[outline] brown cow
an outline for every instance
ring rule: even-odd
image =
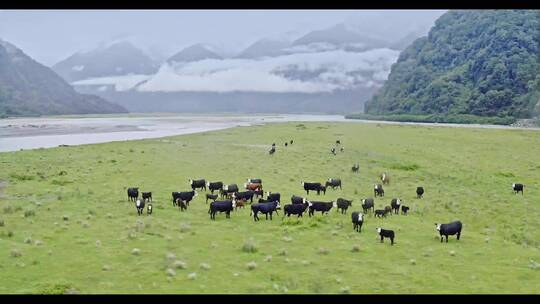
[[[260,183],[245,183],[244,185],[245,189],[255,191],[262,190],[262,184]]]
[[[386,173],[382,173],[380,176],[380,178],[383,184],[389,184],[390,182],[390,178]]]
[[[242,209],[244,208],[246,203],[246,199],[240,199],[236,200],[235,210],[239,209],[237,208],[242,208]]]

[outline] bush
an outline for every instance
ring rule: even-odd
[[[318,253],[323,255],[327,255],[329,252],[329,250],[325,248],[322,247],[318,249]]]
[[[354,244],[351,251],[354,252],[359,252],[360,250],[360,246],[355,244],[355,246]]]
[[[517,119],[509,116],[501,117],[488,117],[465,114],[447,114],[449,115],[437,114],[422,115],[402,114],[374,115],[371,114],[356,113],[344,116],[347,119],[377,120],[388,121],[409,122],[432,123],[444,123],[467,124],[484,124],[507,125],[514,123]]]
[[[184,262],[180,260],[176,260],[173,264],[174,268],[179,269],[185,269],[187,268],[187,264]]]
[[[10,176],[11,178],[15,180],[22,181],[34,180],[35,178],[34,176],[22,174],[15,173],[11,173]]]
[[[3,219],[0,219],[0,227],[3,227],[5,224]]]
[[[210,270],[210,268],[211,268],[209,264],[205,263],[201,263],[200,266],[201,269],[206,270]]]
[[[182,233],[186,233],[190,231],[191,230],[191,226],[189,224],[183,223],[180,226],[180,232]]]
[[[25,237],[24,243],[27,244],[31,244],[32,242],[32,238],[31,237],[27,237],[26,239]]]
[[[18,258],[16,257],[20,257],[22,256],[22,252],[20,250],[16,249],[12,249],[10,253],[11,257]]]
[[[176,273],[173,269],[169,268],[166,270],[166,274],[171,277],[176,276]]]
[[[30,217],[35,215],[35,211],[33,210],[25,210],[24,215],[25,219],[26,217]]]
[[[254,241],[251,237],[250,239],[246,240],[243,245],[242,250],[243,251],[249,253],[254,253],[258,250]]]
[[[140,251],[141,253],[140,249],[136,248],[135,248],[130,252],[134,255],[140,255]]]
[[[187,275],[187,278],[191,280],[195,280],[197,275],[195,272],[193,273],[191,273]]]
[[[69,216],[68,215],[64,215],[63,218],[64,221],[69,221]]]
[[[5,214],[9,214],[13,213],[13,208],[9,205],[7,205],[3,207],[3,211]]]
[[[109,265],[103,265],[102,267],[102,271],[109,271],[111,269]]]
[[[252,261],[248,263],[247,262],[246,266],[248,270],[254,270],[257,266],[256,262]]]

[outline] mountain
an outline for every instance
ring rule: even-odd
[[[268,56],[270,57],[274,57],[285,54],[282,50],[290,46],[291,42],[283,39],[267,39],[262,39],[255,42],[248,47],[237,56],[237,58],[254,59]]]
[[[223,58],[214,52],[207,46],[203,44],[195,44],[184,49],[172,56],[167,60],[168,63],[179,62],[191,62],[198,61],[206,59],[221,59]]]
[[[35,61],[13,45],[0,39],[0,115],[5,116],[63,114],[108,113],[119,113],[128,112],[123,107],[110,103],[99,97],[91,95],[79,94],[58,75],[49,68]]]
[[[387,82],[366,105],[366,112],[370,114],[471,114],[479,116],[493,116],[523,118],[530,116],[540,109],[540,12],[532,10],[471,10],[469,11],[450,11],[441,16],[429,32],[428,36],[416,40],[400,54],[397,63],[393,65]]]
[[[106,45],[87,52],[79,52],[59,62],[51,68],[68,82],[84,79],[108,76],[134,74],[151,74],[157,71],[158,66],[153,60],[142,51],[127,41],[121,41]]]

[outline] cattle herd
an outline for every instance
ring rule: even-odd
[[[245,190],[241,192],[237,184],[225,184],[221,181],[207,181],[203,179],[196,180],[188,179],[191,191],[177,192],[172,192],[172,206],[178,206],[180,211],[186,211],[190,203],[198,194],[197,190],[210,191],[206,195],[206,205],[210,201],[208,213],[211,220],[215,220],[215,215],[225,213],[226,218],[230,218],[231,212],[242,209],[249,204],[254,221],[260,221],[259,214],[263,214],[267,220],[272,220],[273,214],[279,215],[281,208],[281,194],[274,192],[266,192],[266,199],[261,178],[249,178],[243,185]],[[374,196],[359,200],[362,211],[353,211],[351,215],[353,230],[360,232],[366,216],[370,215],[374,218],[384,219],[389,215],[407,215],[411,207],[403,205],[403,200],[399,198],[391,198],[390,204],[380,209],[375,209],[375,198],[385,196],[383,185],[390,185],[390,176],[385,172],[379,175],[381,184],[374,184]],[[290,203],[283,206],[283,218],[295,215],[299,218],[307,211],[309,217],[315,216],[316,211],[323,215],[328,214],[333,207],[343,215],[347,213],[348,208],[353,206],[353,199],[338,198],[334,201],[314,201],[300,196],[292,195]],[[139,198],[139,187],[127,188],[128,200],[135,202],[135,206],[139,216],[143,214],[146,205],[147,215],[152,214],[152,192],[141,192],[141,198]],[[324,184],[319,182],[301,182],[302,187],[308,196],[310,191],[325,195],[328,188],[334,190],[338,188],[342,190],[342,181],[338,178],[329,178]],[[454,221],[446,224],[435,223],[435,228],[440,233],[441,244],[445,236],[447,243],[449,235],[456,235],[458,241],[461,235],[462,225],[461,221]],[[382,243],[386,237],[390,239],[391,245],[394,245],[395,231],[378,227],[376,229]],[[515,183],[511,187],[516,194],[523,193],[524,185]],[[416,199],[422,199],[425,192],[424,188],[420,186],[416,188]],[[352,166],[352,173],[357,173],[360,165],[357,163]],[[275,153],[275,143],[271,147],[270,154]],[[341,140],[336,140],[336,146],[341,145]],[[284,145],[293,145],[292,140]],[[254,203],[253,198],[259,199]],[[331,151],[335,155],[335,148]]]

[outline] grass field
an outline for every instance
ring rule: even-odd
[[[540,133],[531,131],[452,128],[349,123],[285,123],[165,138],[14,152],[0,155],[0,293],[538,293],[540,282]],[[326,195],[309,194],[308,199],[329,201],[341,197],[354,199],[352,208],[344,216],[331,209],[330,215],[281,220],[282,215],[255,223],[248,209],[235,211],[228,220],[223,213],[210,222],[203,191],[194,200],[186,212],[181,212],[171,204],[171,191],[188,190],[188,178],[204,178],[242,185],[248,177],[262,178],[265,190],[282,193],[282,204],[288,203],[292,194],[305,196],[300,181],[323,181],[331,177],[342,178],[343,190],[328,190]],[[391,184],[385,187],[386,196],[375,200],[376,207],[388,206],[392,197],[400,197],[411,209],[409,216],[395,215],[380,220],[367,215],[361,234],[352,230],[350,211],[361,210],[359,199],[373,196],[373,185],[384,170],[391,176]],[[154,192],[154,215],[138,217],[133,203],[127,201],[126,186]],[[464,223],[461,241],[452,236],[448,243],[440,243],[434,224],[457,219]],[[380,243],[375,228],[380,227],[396,230],[396,244]],[[346,150],[333,157],[329,150],[339,137]],[[510,188],[513,182],[525,183],[525,195],[515,195]],[[427,190],[423,199],[415,199],[415,190],[420,184]],[[276,154],[270,157],[267,152],[272,141],[279,145]],[[351,165],[360,163],[360,174],[351,173]],[[294,138],[294,145],[285,148],[282,143]]]

